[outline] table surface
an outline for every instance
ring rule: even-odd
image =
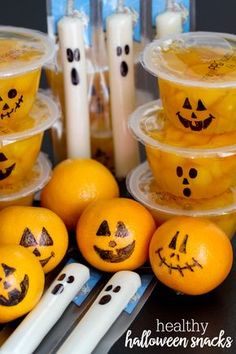
[[[236,281],[236,266],[234,261],[233,267],[228,277],[218,288],[207,294],[199,296],[190,296],[178,294],[155,280],[155,287],[151,294],[132,323],[123,329],[123,334],[112,346],[110,343],[116,329],[116,327],[106,335],[102,342],[111,349],[105,350],[97,347],[92,354],[106,354],[107,350],[111,354],[134,354],[145,353],[149,354],[156,353],[172,353],[177,354],[186,353],[219,354],[225,352],[228,354],[236,354]],[[58,347],[59,339],[62,343],[81,316],[80,311],[76,305],[71,304],[60,320],[41,344],[34,354],[55,353]],[[159,337],[185,337],[188,342],[186,348],[182,345],[178,347],[172,347],[156,345],[145,348],[134,346],[132,349],[125,345],[126,339],[138,337],[140,339],[143,332],[150,330],[150,337],[154,338]],[[211,340],[215,337],[221,338],[221,341],[215,340],[213,344],[217,342],[224,344],[226,336],[233,340],[231,348],[213,347],[206,344],[201,348],[189,348],[193,337],[197,337],[202,335],[197,331],[198,327],[197,323],[207,323],[207,327],[206,331],[202,337],[206,340],[207,336]],[[179,323],[182,325],[179,329],[183,332],[170,332],[164,329],[162,333],[157,331],[157,321],[163,324],[170,323],[174,324]],[[93,294],[93,298],[96,296],[104,285],[104,282]],[[234,252],[236,252],[236,237],[233,242]],[[131,335],[127,337],[127,330],[131,330]],[[187,330],[183,331],[183,321]],[[150,268],[148,266],[145,271],[150,272]],[[189,321],[189,325],[187,328],[187,321]],[[189,326],[194,323],[194,327]],[[159,328],[163,329],[161,324]],[[91,336],[93,330],[91,327]],[[62,340],[62,333],[64,337]]]
[[[124,325],[121,321],[117,322],[106,335],[102,341],[105,346],[106,351],[102,345],[94,350],[93,354],[106,354],[109,350],[109,354],[134,354],[145,353],[149,354],[156,353],[170,353],[179,354],[184,353],[219,354],[225,352],[228,354],[236,354],[236,262],[234,261],[232,269],[228,277],[219,287],[207,294],[199,296],[193,296],[181,295],[163,285],[154,277],[154,285],[151,290],[149,288],[150,295],[144,304],[140,301],[138,313],[131,324],[131,320],[128,315],[125,320],[125,326],[121,332],[120,322]],[[103,272],[101,284],[98,284],[86,301],[83,309],[78,308],[75,304],[71,303],[59,321],[48,334],[34,353],[35,354],[46,354],[55,353],[57,349],[65,339],[98,294],[111,275]],[[150,338],[171,337],[185,337],[188,342],[185,349],[183,345],[176,347],[168,347],[166,343],[163,347],[160,344],[143,348],[135,345],[131,348],[125,345],[127,338],[134,339],[136,336],[139,340],[146,331],[150,331]],[[225,343],[225,338],[229,337],[233,342],[230,348],[213,347],[206,343],[202,348],[197,347],[193,349],[190,346],[193,337],[201,336],[200,332],[197,332],[198,325],[196,323],[207,323],[207,328],[202,338],[207,340],[207,336],[211,340],[215,337],[221,338],[221,343]],[[66,257],[65,262],[70,258],[76,258],[80,263],[85,263],[79,254],[77,248],[72,244]],[[182,327],[177,328],[176,332],[170,332],[162,327],[168,323],[169,326],[180,323]],[[56,268],[53,272],[49,273],[48,279],[49,284],[60,271]],[[147,264],[138,271],[141,273],[152,273],[149,264]],[[123,196],[129,196],[125,190],[125,186],[121,187],[121,192]],[[236,253],[236,236],[232,241],[235,255]],[[157,321],[161,323],[160,327],[164,332],[157,331]],[[189,326],[195,322],[195,327]],[[127,330],[131,331],[129,338]],[[185,324],[185,332],[182,324]],[[120,332],[121,337],[117,340]],[[64,265],[61,263],[59,269]],[[113,343],[114,337],[117,341]],[[218,340],[213,340],[214,344]],[[187,320],[189,324],[187,328]]]

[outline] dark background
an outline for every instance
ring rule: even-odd
[[[146,311],[141,311],[136,320],[131,327],[134,335],[139,335],[142,330],[151,326],[155,329],[155,319],[158,318],[164,322],[170,321],[174,322],[179,319],[184,318],[193,318],[197,321],[209,321],[210,333],[207,334],[212,337],[218,334],[221,328],[225,329],[227,335],[231,335],[235,340],[236,324],[235,295],[236,291],[235,278],[236,274],[235,267],[227,281],[214,292],[202,297],[181,297],[161,286],[155,289],[154,293],[145,306]],[[24,27],[35,29],[47,32],[46,11],[46,0],[1,0],[0,21],[0,25],[8,25]],[[225,1],[219,0],[196,0],[196,30],[236,33],[236,4],[235,0],[229,0]],[[134,354],[139,353],[176,353],[189,352],[181,349],[164,350],[160,348],[138,349],[129,350],[124,348],[124,337],[114,346],[110,352],[111,354],[130,353]],[[203,354],[213,353],[216,354],[224,352],[220,349],[206,348],[199,351]],[[233,347],[229,350],[223,350],[227,353],[236,353],[236,344],[234,343]],[[49,146],[47,143],[42,149],[47,150]],[[148,324],[152,318],[154,323]],[[200,352],[196,350],[194,353]]]
[[[27,27],[44,31],[47,32],[46,17],[46,0],[1,0],[0,21],[0,25],[10,25]],[[236,32],[235,20],[236,8],[236,4],[235,0],[228,0],[224,1],[220,0],[196,0],[196,30],[204,30],[234,33]]]

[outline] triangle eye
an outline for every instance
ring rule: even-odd
[[[100,225],[96,233],[97,236],[110,236],[111,234],[111,232],[110,232],[107,220],[104,220]]]
[[[53,241],[46,229],[43,226],[41,235],[40,237],[39,244],[41,246],[49,246],[53,245]]]
[[[179,252],[184,253],[186,253],[186,248],[188,237],[188,235],[186,234],[184,239],[179,249]]]
[[[25,228],[19,244],[22,246],[27,247],[36,246],[37,244],[37,242],[34,236],[30,230],[29,228]]]
[[[177,240],[179,233],[179,232],[178,230],[172,239],[168,247],[172,249],[176,250],[176,246]]]
[[[129,232],[125,225],[122,221],[118,221],[117,224],[116,233],[115,231],[115,236],[120,237],[125,237],[129,236]]]
[[[1,264],[4,271],[4,273],[6,277],[10,275],[16,271],[16,269],[7,265],[4,263]]]
[[[203,111],[207,109],[205,107],[201,100],[198,100],[197,110],[196,108],[197,111]]]
[[[190,109],[191,111],[192,107],[188,98],[186,98],[184,104],[183,103],[183,108],[188,109]]]

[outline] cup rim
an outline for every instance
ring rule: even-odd
[[[2,31],[4,33],[14,34],[15,33],[19,35],[21,34],[25,36],[29,36],[38,40],[40,40],[45,51],[40,58],[33,60],[28,66],[24,66],[15,68],[10,68],[0,69],[0,78],[5,78],[9,77],[16,76],[35,70],[41,67],[46,63],[50,61],[54,57],[55,51],[55,44],[53,40],[46,33],[36,30],[22,27],[8,26],[0,26],[0,36]]]
[[[145,115],[150,114],[154,114],[163,109],[161,99],[157,99],[140,106],[129,116],[128,123],[128,127],[131,132],[137,140],[145,146],[147,145],[157,149],[161,151],[184,156],[185,157],[193,157],[191,158],[215,156],[220,157],[225,157],[236,154],[236,144],[229,145],[212,148],[196,148],[176,146],[161,142],[147,135],[140,127],[140,121]]]
[[[171,41],[192,36],[197,36],[202,37],[206,36],[218,37],[220,36],[230,40],[230,39],[234,41],[236,46],[236,35],[227,33],[220,32],[200,31],[195,31],[193,32],[187,32],[174,35],[170,37],[165,37],[158,39],[156,39],[149,43],[140,54],[139,59],[144,69],[154,76],[164,80],[173,82],[178,85],[191,86],[195,87],[210,88],[219,88],[236,87],[236,80],[232,81],[220,82],[215,83],[213,82],[206,82],[198,80],[190,80],[183,78],[177,77],[172,73],[167,73],[161,70],[159,62],[155,66],[151,59],[151,53],[159,47],[160,48],[165,42],[167,43]]]
[[[49,159],[45,153],[41,152],[40,152],[37,160],[34,166],[33,165],[33,169],[38,169],[39,173],[38,177],[36,177],[33,181],[29,182],[26,186],[24,186],[22,190],[12,193],[3,195],[5,194],[1,190],[0,201],[1,202],[8,202],[17,199],[25,197],[33,193],[35,193],[39,191],[46,185],[49,180],[51,176],[52,170],[52,165]]]
[[[38,92],[36,97],[41,101],[46,104],[49,111],[49,114],[47,119],[41,122],[40,122],[31,128],[17,132],[2,135],[2,137],[0,134],[0,147],[22,140],[27,139],[46,130],[52,126],[58,118],[59,118],[60,114],[58,106],[53,99],[40,92]],[[30,111],[29,114],[27,115],[30,115]]]
[[[172,207],[164,206],[160,204],[150,201],[148,197],[143,193],[141,193],[139,188],[138,183],[142,174],[146,173],[150,173],[150,177],[152,174],[147,161],[145,161],[133,169],[129,172],[126,178],[126,186],[129,193],[137,200],[145,206],[150,209],[160,212],[178,216],[208,217],[224,215],[236,212],[236,201],[227,206],[211,209],[202,210],[198,209],[192,210],[179,209]],[[230,190],[236,195],[236,187],[230,188]]]

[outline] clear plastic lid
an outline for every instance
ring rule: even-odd
[[[53,100],[53,99],[41,93],[38,93],[32,108],[29,114],[20,120],[16,120],[12,122],[6,126],[5,124],[0,122],[0,147],[35,135],[44,131],[53,125],[55,121],[59,118],[60,114],[57,104]]]
[[[23,28],[7,26],[0,26],[0,77],[6,77],[20,75],[26,72],[34,70],[41,67],[53,58],[55,51],[55,46],[53,41],[45,34],[39,31]]]
[[[49,160],[44,153],[41,152],[32,170],[21,182],[12,184],[7,186],[0,186],[0,202],[8,202],[16,200],[27,196],[35,193],[41,190],[46,184],[49,180],[51,175],[52,166]]]
[[[231,34],[211,32],[188,32],[156,40],[146,46],[145,49],[141,55],[140,60],[145,69],[153,75],[166,80],[173,81],[177,84],[192,86],[209,87],[227,87],[236,86],[236,36]]]
[[[151,146],[165,152],[176,154],[187,157],[205,157],[216,156],[223,157],[232,155],[236,153],[236,132],[221,134],[204,135],[200,138],[195,134],[188,131],[187,135],[184,131],[177,128],[167,119],[160,100],[155,100],[139,107],[130,115],[128,123],[130,129],[138,141],[139,141],[146,146]]]
[[[144,205],[149,209],[156,211],[173,215],[207,217],[222,215],[234,212],[236,211],[236,188],[231,188],[221,195],[213,198],[205,199],[190,200],[185,198],[177,197],[165,192],[161,191],[158,185],[158,181],[155,180],[150,170],[147,162],[144,162],[130,172],[126,180],[127,189],[132,196],[138,201]]]

